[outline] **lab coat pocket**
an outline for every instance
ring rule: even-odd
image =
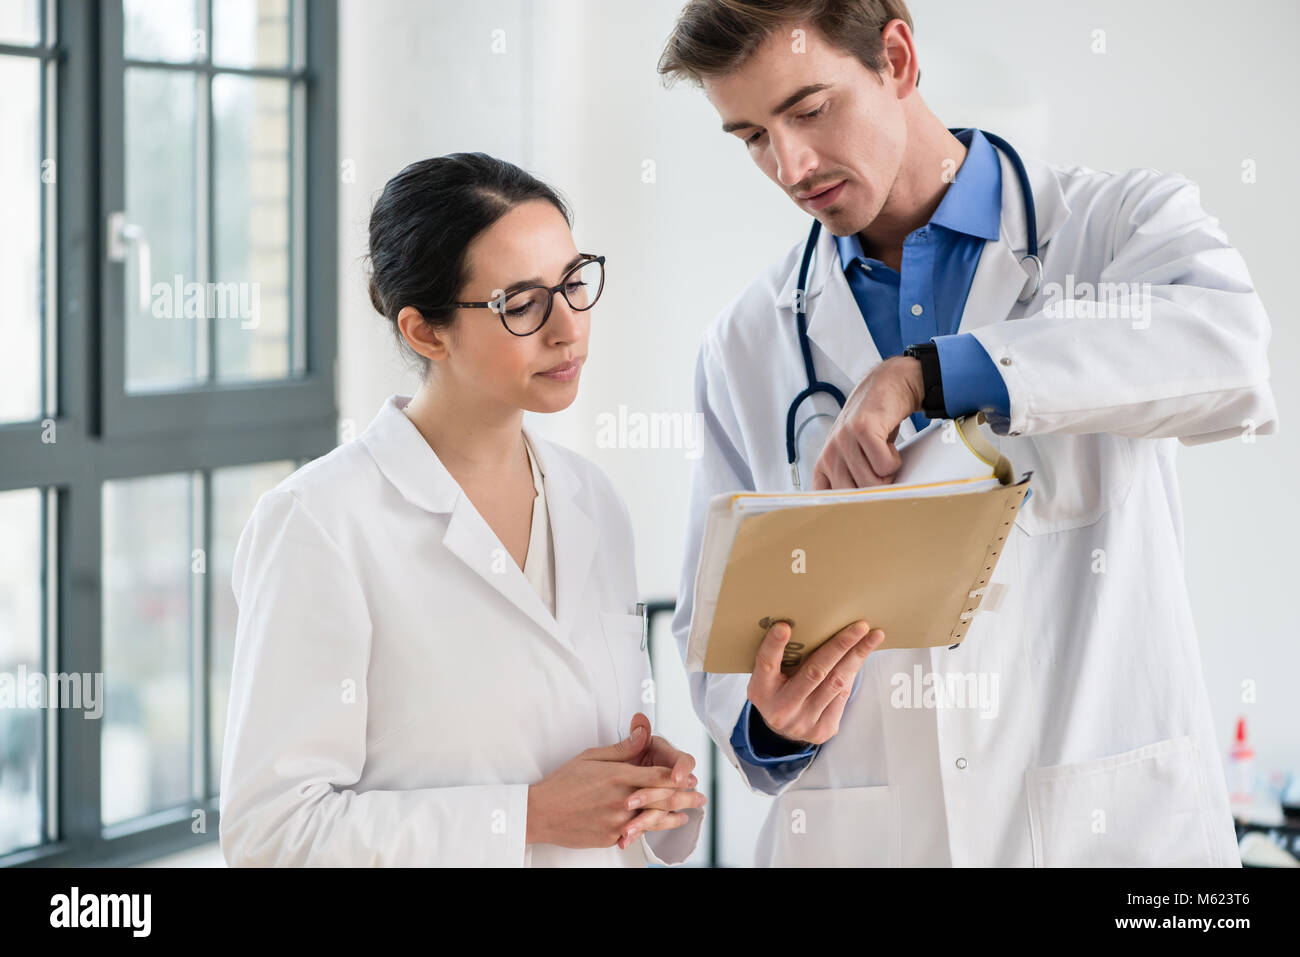
[[[605,639],[613,662],[618,683],[619,706],[617,731],[619,738],[627,736],[632,717],[640,710],[655,724],[655,696],[648,651],[642,647],[643,621],[641,616],[601,611],[600,618]]]
[[[901,859],[900,814],[898,788],[894,786],[790,789],[778,797],[768,824],[772,829],[773,865],[783,867],[898,867]]]
[[[1016,525],[1030,535],[1040,535],[1092,525],[1126,500],[1134,480],[1134,458],[1131,440],[1125,437],[1101,433],[1083,435],[1051,434],[1020,437],[1001,436],[985,427],[980,432],[1011,461],[1017,478],[1032,469],[1031,492],[1017,513]]]
[[[1092,761],[1034,769],[1026,773],[1034,866],[1209,866],[1215,864],[1209,832],[1210,815],[1197,747],[1191,737],[1183,736]]]

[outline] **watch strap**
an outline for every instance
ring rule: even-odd
[[[921,364],[923,387],[922,412],[929,419],[949,419],[945,406],[939,358],[937,345],[928,341],[908,346],[903,354],[917,359]]]

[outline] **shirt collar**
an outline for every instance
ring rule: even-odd
[[[433,512],[452,512],[463,491],[404,410],[413,397],[394,393],[387,398],[375,418],[359,438],[385,476],[410,503]],[[563,450],[538,435],[526,421],[522,429],[537,473],[543,477],[547,494],[553,502],[574,494],[580,485],[580,477],[567,462]]]
[[[859,259],[866,259],[859,234],[855,232],[847,236],[834,236],[835,241],[843,268],[847,271],[850,266]]]
[[[931,219],[931,224],[943,226],[951,230],[987,240],[996,240],[999,235],[1001,207],[1001,167],[996,150],[977,128],[960,133],[957,138],[968,146],[967,155]]]
[[[996,150],[978,129],[962,130],[956,137],[967,146],[967,154],[929,223],[984,240],[996,240],[999,236],[1001,209],[1001,167]],[[858,233],[834,237],[844,269],[860,258],[866,259]]]

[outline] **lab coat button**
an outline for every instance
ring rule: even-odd
[[[923,307],[919,304],[913,304],[911,307],[911,311],[912,315],[916,316],[920,316],[923,311]]]
[[[1012,365],[1012,358],[1005,356],[999,360],[1002,365],[1007,366]]]
[[[965,769],[967,766],[967,760],[963,757],[959,757],[955,762],[957,769]]]

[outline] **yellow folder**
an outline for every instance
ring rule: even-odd
[[[983,599],[1021,503],[1029,492],[1030,472],[1015,482],[1011,464],[978,432],[983,413],[975,417],[933,423],[913,440],[916,448],[898,447],[904,463],[892,485],[837,492],[741,493],[717,496],[710,504],[695,585],[695,607],[687,648],[687,670],[717,673],[750,673],[767,628],[782,619],[793,626],[782,669],[791,671],[834,634],[860,618],[886,633],[880,649],[954,646],[963,640]],[[909,460],[926,464],[910,470]],[[908,480],[909,474],[931,480]]]

